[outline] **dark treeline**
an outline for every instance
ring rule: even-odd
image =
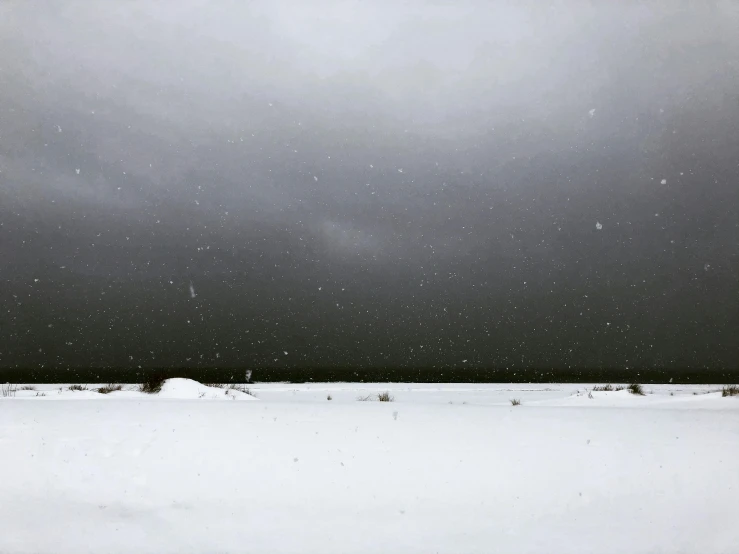
[[[727,384],[739,381],[739,371],[701,368],[689,369],[637,369],[603,368],[579,369],[509,369],[449,368],[443,369],[413,368],[252,368],[252,382],[397,382],[420,383],[516,383],[539,382],[564,383],[662,383]],[[147,375],[155,373],[164,377],[182,377],[204,382],[244,382],[247,369],[209,367],[205,368],[152,368],[142,369],[120,368],[78,368],[49,367],[45,368],[0,368],[0,381],[16,383],[139,383]]]

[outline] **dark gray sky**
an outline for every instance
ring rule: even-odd
[[[155,2],[17,1],[0,3],[0,366],[106,366],[270,365],[275,366],[738,367],[739,358],[739,7],[734,1],[569,2],[412,1],[340,2],[189,0]]]

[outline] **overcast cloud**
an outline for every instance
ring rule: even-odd
[[[739,360],[739,10],[735,2],[437,2],[256,2],[209,0],[99,2],[66,0],[57,2],[5,1],[0,11],[0,366],[55,365],[262,365],[580,367],[737,367]]]

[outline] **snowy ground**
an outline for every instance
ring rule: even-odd
[[[129,389],[105,395],[53,385],[37,385],[35,390],[18,390],[13,398],[0,398],[0,553],[149,552],[376,553],[739,553],[739,397],[722,398],[717,387],[673,385],[645,386],[648,395],[639,398],[624,391],[586,393],[584,385],[441,385],[267,384],[250,386],[256,397],[176,379],[153,397]],[[396,399],[391,403],[356,400],[387,389]]]

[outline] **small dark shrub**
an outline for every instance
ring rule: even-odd
[[[204,383],[205,386],[215,388],[224,388],[225,386],[224,384],[220,383]]]
[[[739,396],[739,386],[735,385],[728,385],[722,388],[722,397],[737,396]]]
[[[327,400],[330,401],[332,400],[332,396],[330,394],[327,396]]]
[[[640,384],[636,383],[632,383],[627,387],[630,393],[636,395],[644,395],[643,387]]]
[[[15,397],[17,389],[17,385],[9,384],[11,383],[6,383],[1,386],[2,396],[5,397]]]
[[[392,402],[394,401],[394,397],[390,395],[389,391],[384,391],[386,392],[378,393],[377,396],[377,400],[381,402]]]
[[[362,401],[364,402],[373,400],[372,399],[372,395],[368,395],[366,396],[361,396],[357,397],[357,401]]]
[[[512,406],[517,406],[521,405],[521,400],[519,399],[511,399],[510,401]]]
[[[626,387],[624,386],[618,386],[614,388],[614,391],[620,391],[625,390]]]
[[[609,392],[614,390],[614,388],[611,384],[607,384],[607,385],[598,386],[594,386],[592,390],[597,392],[601,391],[605,391]]]
[[[73,384],[68,387],[68,390],[73,391],[84,391],[88,390],[88,389],[87,385]]]
[[[122,390],[122,385],[118,384],[109,384],[105,385],[94,390],[101,394],[108,394],[115,391],[119,391]]]
[[[146,376],[144,381],[139,387],[140,392],[148,394],[155,394],[160,392],[163,385],[167,378],[163,373],[151,373]]]
[[[28,391],[32,391],[36,390],[36,387],[31,385],[27,385],[20,387],[19,390]]]

